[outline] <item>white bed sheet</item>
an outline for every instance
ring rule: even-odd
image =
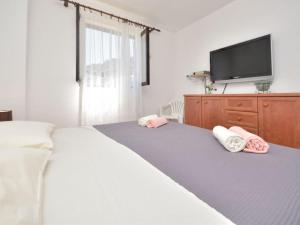
[[[233,224],[232,222],[172,180],[128,148],[118,143],[92,128],[67,128],[56,130],[53,136],[55,146],[53,158],[50,162],[45,175],[43,217],[44,225],[202,225],[214,225]]]

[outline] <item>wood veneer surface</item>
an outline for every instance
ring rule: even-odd
[[[217,125],[222,125],[227,127],[237,125],[235,126],[240,126],[249,131],[258,134],[268,142],[292,147],[296,148],[300,148],[300,93],[272,93],[268,94],[213,94],[209,95],[199,94],[185,94],[185,123],[192,125],[210,129]]]

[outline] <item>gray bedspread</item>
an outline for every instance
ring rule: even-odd
[[[241,152],[237,153],[231,153],[225,150],[214,138],[209,130],[174,123],[170,123],[157,129],[150,129],[138,126],[136,122],[127,122],[115,124],[94,126],[102,133],[131,149],[160,170],[231,220],[238,225],[300,225],[300,150],[280,146],[272,144],[268,154],[262,155]]]

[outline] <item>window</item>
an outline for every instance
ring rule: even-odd
[[[139,117],[141,109],[141,48],[140,44],[141,40],[140,32],[135,30],[128,29],[128,25],[118,23],[111,27],[108,25],[99,26],[91,25],[87,25],[85,29],[85,71],[81,86],[82,90],[81,99],[81,124],[86,125],[111,123],[136,120]]]
[[[120,63],[122,51],[120,50],[124,44],[121,33],[116,31],[98,27],[92,26],[86,27],[86,54],[85,71],[89,78],[97,80],[93,85],[109,88],[112,84],[110,81],[112,76],[116,75],[118,72],[118,66]],[[134,36],[129,36],[128,40],[129,52],[129,73],[132,80],[132,87],[134,82],[135,68],[136,68],[135,53],[136,42]],[[90,41],[92,40],[99,40],[97,41]]]

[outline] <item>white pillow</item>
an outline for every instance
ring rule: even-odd
[[[39,225],[41,220],[40,213],[41,195],[44,171],[52,151],[46,149],[39,151],[34,148],[16,148],[12,149],[8,148],[0,148],[0,224],[19,225]]]
[[[52,140],[51,135],[55,127],[53,124],[40,122],[26,121],[9,121],[5,122],[0,122],[0,147],[26,147],[43,148],[48,149],[53,148],[53,144]]]

